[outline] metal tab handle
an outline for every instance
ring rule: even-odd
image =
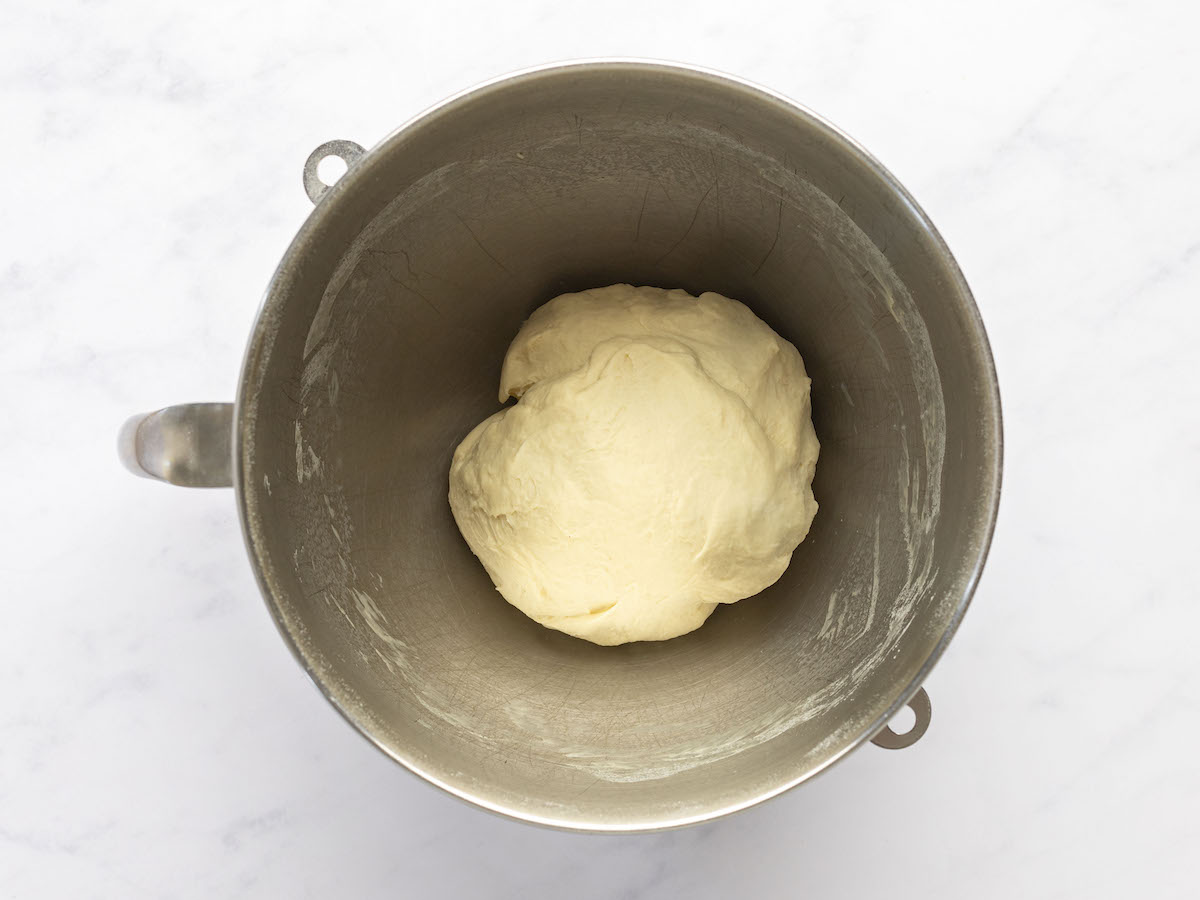
[[[169,407],[133,417],[124,424],[118,438],[118,453],[123,464],[134,474],[188,487],[231,487],[233,482],[232,438],[234,405],[230,403],[195,403]]]
[[[931,719],[931,702],[923,686],[913,696],[907,704],[912,710],[915,716],[914,724],[910,730],[902,734],[893,731],[890,725],[886,725],[870,739],[877,746],[887,749],[904,749],[915,743],[925,734]]]
[[[366,152],[365,148],[355,142],[346,140],[331,140],[317,147],[309,156],[304,165],[303,172],[303,182],[306,193],[315,206],[334,184],[322,179],[318,171],[319,164],[329,157],[339,159],[345,164],[347,172]],[[339,178],[345,176],[343,171]]]

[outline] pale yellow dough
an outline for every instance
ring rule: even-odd
[[[476,426],[455,450],[450,473],[450,505],[461,532],[505,599],[541,624],[602,645],[671,638],[697,629],[720,603],[732,603],[761,591],[780,578],[818,509],[811,488],[819,447],[810,415],[810,384],[800,354],[741,303],[710,292],[695,298],[683,291],[621,285],[560,296],[536,310],[511,343],[501,373],[500,398],[520,400]]]

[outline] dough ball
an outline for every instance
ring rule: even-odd
[[[684,291],[622,285],[560,296],[535,311],[508,349],[501,374],[500,397],[520,400],[479,424],[456,449],[450,472],[450,506],[461,532],[505,599],[541,624],[603,645],[671,638],[697,629],[720,603],[731,603],[759,592],[780,578],[818,509],[810,489],[819,448],[810,416],[810,382],[799,353],[742,304],[711,292],[695,298]]]

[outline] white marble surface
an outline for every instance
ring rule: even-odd
[[[0,31],[0,329],[3,621],[0,625],[0,897],[479,896],[498,897],[1195,897],[1195,869],[1184,858],[1197,844],[1200,592],[1194,563],[1200,499],[1200,303],[1200,68],[1193,44],[1200,22],[1196,4],[1111,2],[691,2],[685,15],[658,13],[645,1],[579,6],[559,2],[202,4],[20,0],[5,4]],[[962,630],[927,684],[936,706],[933,729],[907,753],[866,749],[802,789],[738,817],[674,833],[618,838],[553,833],[493,818],[446,797],[401,771],[350,731],[302,677],[255,593],[229,492],[184,492],[127,476],[114,460],[114,432],[126,414],[176,401],[232,398],[245,335],[273,266],[309,209],[298,175],[307,151],[332,136],[370,144],[417,110],[473,82],[531,63],[604,53],[674,58],[732,71],[801,99],[866,143],[909,185],[943,231],[972,283],[995,346],[1008,426],[1005,495],[990,565]]]

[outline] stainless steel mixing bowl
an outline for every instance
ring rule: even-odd
[[[1001,425],[997,385],[983,326],[960,271],[928,219],[896,180],[856,143],[810,112],[760,88],[710,72],[646,62],[602,61],[541,68],[483,85],[423,114],[367,152],[345,140],[319,147],[305,167],[305,185],[316,204],[273,277],[248,348],[236,405],[181,406],[130,421],[122,436],[123,455],[131,467],[176,483],[235,485],[250,558],[282,635],[331,704],[385,753],[431,782],[483,807],[533,822],[600,831],[634,831],[702,821],[755,804],[811,777],[869,739],[901,747],[923,731],[930,709],[919,686],[949,641],[969,601],[989,544],[1000,489]],[[764,593],[718,611],[698,632],[667,642],[601,648],[543,628],[504,602],[459,535],[446,501],[452,449],[471,427],[496,410],[497,375],[507,346],[530,311],[559,293],[621,281],[722,293],[743,301],[800,350],[812,375],[814,420],[823,446],[814,487],[821,511],[783,578]],[[350,169],[329,189],[316,177],[316,164],[325,156],[340,156]],[[912,698],[919,728],[898,737],[884,723]]]

